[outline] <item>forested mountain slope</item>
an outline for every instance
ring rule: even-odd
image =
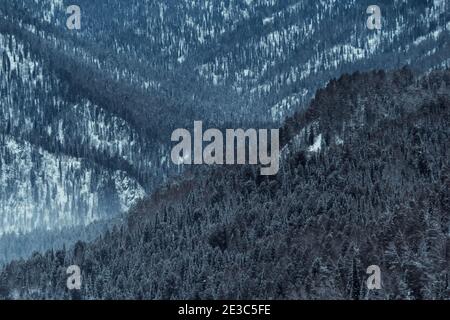
[[[203,117],[219,119],[224,115],[237,121],[243,116],[255,122],[255,110],[257,119],[279,119],[292,113],[297,105],[308,102],[318,88],[331,78],[350,71],[397,68],[405,64],[414,65],[424,71],[449,64],[449,28],[450,16],[446,0],[379,1],[377,5],[381,8],[382,30],[369,30],[366,25],[368,15],[365,10],[374,3],[367,1],[263,0],[185,1],[106,0],[98,1],[81,0],[77,2],[82,11],[82,29],[77,32],[67,32],[64,28],[67,17],[65,10],[70,3],[60,0],[45,0],[37,2],[18,0],[4,5],[6,11],[14,20],[58,47],[107,72],[115,79],[122,79],[144,89],[154,89],[159,94],[173,98],[176,102],[197,109],[206,108]]]
[[[368,1],[230,0],[210,1],[76,0],[81,9],[81,30],[66,29],[67,8],[73,2],[64,0],[7,0],[0,3],[0,242],[9,241],[10,245],[0,262],[27,253],[13,247],[18,243],[32,243],[45,237],[45,233],[86,226],[96,221],[105,221],[130,208],[136,201],[152,191],[171,176],[180,172],[170,161],[170,133],[177,128],[190,128],[194,120],[202,120],[206,125],[224,128],[279,126],[285,118],[304,108],[318,89],[331,79],[356,70],[389,69],[409,64],[422,74],[448,66],[450,55],[450,19],[446,0],[379,1],[383,19],[381,30],[369,30],[366,25]],[[23,241],[10,241],[11,234],[40,234]],[[36,245],[28,250],[42,249],[42,242]],[[317,140],[312,149],[317,149],[321,141]]]
[[[450,297],[448,272],[450,257],[450,144],[450,71],[437,71],[425,77],[417,77],[406,68],[395,72],[355,73],[330,81],[326,88],[318,91],[308,109],[295,115],[283,127],[284,146],[282,166],[278,176],[262,177],[256,167],[225,167],[204,169],[185,176],[184,180],[172,183],[132,209],[126,224],[113,229],[92,243],[79,242],[69,250],[36,254],[29,260],[10,263],[0,274],[0,293],[3,298],[71,298],[66,286],[66,267],[73,264],[81,266],[83,281],[82,290],[72,298],[93,299],[123,298],[168,299],[184,298],[285,299],[301,298],[342,299],[430,299]],[[368,292],[365,285],[367,266],[375,264],[381,266],[382,290]]]

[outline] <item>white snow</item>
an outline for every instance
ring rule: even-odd
[[[321,150],[322,144],[322,134],[320,134],[315,138],[314,143],[314,144],[307,149],[311,152],[317,152]]]

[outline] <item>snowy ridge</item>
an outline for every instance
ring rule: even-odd
[[[83,160],[64,156],[56,156],[25,142],[16,140],[10,136],[0,135],[0,142],[0,204],[0,235],[13,232],[18,233],[24,233],[39,228],[45,227],[49,230],[68,226],[85,225],[115,214],[113,205],[109,206],[114,199],[114,190],[118,197],[118,201],[121,209],[126,210],[136,201],[145,195],[144,191],[135,180],[120,171],[110,171],[100,168],[87,167]],[[102,194],[102,189],[111,191],[111,195]]]
[[[75,147],[94,150],[98,153],[121,159],[130,166],[138,166],[151,170],[152,162],[144,152],[137,133],[123,120],[106,112],[88,101],[83,101],[79,104],[68,103],[58,92],[59,80],[44,73],[41,63],[33,58],[26,46],[14,37],[0,34],[0,70],[4,76],[0,81],[0,126],[0,235],[7,233],[25,233],[37,229],[46,229],[50,230],[80,225],[85,226],[95,221],[111,217],[125,211],[139,199],[144,197],[146,193],[143,187],[130,173],[117,168],[109,168],[92,160],[88,160],[75,157],[69,151]],[[45,149],[40,145],[49,145],[49,150]]]

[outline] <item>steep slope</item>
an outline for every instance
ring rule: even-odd
[[[392,73],[376,72],[348,75],[330,82],[326,88],[317,92],[316,97],[307,110],[296,115],[283,128],[284,142],[284,158],[279,175],[271,177],[261,177],[256,167],[216,168],[202,170],[186,176],[184,181],[170,184],[131,210],[127,225],[117,227],[92,243],[77,243],[73,249],[34,255],[30,260],[10,263],[0,274],[0,294],[5,298],[71,298],[65,286],[67,265],[78,264],[84,273],[82,291],[72,298],[176,299],[185,298],[283,299],[304,298],[317,299],[421,299],[450,298],[448,278],[450,243],[450,162],[449,146],[450,98],[450,70],[433,73],[423,78],[416,78],[407,68]],[[366,267],[376,264],[382,268],[383,290],[369,292],[364,285]]]
[[[108,166],[92,157],[82,154],[93,151],[127,159],[137,153],[129,139],[133,136],[133,131],[120,119],[107,114],[100,108],[85,100],[77,104],[66,100],[58,79],[44,72],[44,67],[41,61],[31,54],[26,44],[12,35],[6,36],[0,35],[1,59],[0,67],[4,76],[0,81],[1,94],[0,99],[0,200],[2,207],[0,214],[0,234],[15,232],[25,233],[39,228],[50,229],[68,226],[86,225],[94,221],[111,216],[114,211],[125,211],[137,200],[145,195],[144,189],[136,177],[126,172],[126,168]]]
[[[320,86],[345,72],[378,68],[392,68],[411,63],[420,73],[449,65],[449,15],[446,1],[379,1],[383,16],[383,25],[380,31],[367,30],[366,24],[368,1],[301,1],[243,0],[207,1],[77,0],[82,16],[82,30],[75,31],[66,29],[67,8],[72,2],[61,0],[16,0],[0,2],[0,91],[0,234],[49,230],[87,225],[91,222],[110,218],[127,209],[137,200],[179,171],[169,160],[171,132],[176,128],[191,127],[194,119],[218,127],[262,126],[268,123],[279,123],[307,104]],[[318,135],[311,150],[318,150],[325,135]]]
[[[127,1],[111,0],[96,1],[80,0],[78,4],[82,10],[82,30],[71,33],[64,29],[67,16],[65,9],[68,4],[63,1],[43,0],[37,4],[19,1],[7,12],[21,12],[15,18],[53,42],[92,64],[144,89],[155,89],[195,109],[204,110],[203,117],[219,120],[222,115],[237,121],[243,117],[250,121],[271,119],[278,121],[293,113],[297,105],[306,104],[318,88],[331,78],[350,71],[397,68],[406,64],[414,65],[424,71],[447,66],[449,62],[449,28],[450,18],[447,1],[441,0],[413,1],[379,1],[383,19],[381,30],[369,30],[366,25],[367,18],[366,9],[374,3],[367,1],[306,1],[290,0],[281,2],[265,0],[192,1],[188,0],[159,2],[136,0]]]

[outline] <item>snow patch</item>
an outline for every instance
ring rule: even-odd
[[[314,144],[308,148],[308,151],[311,152],[319,152],[321,150],[322,144],[322,134],[320,134],[315,138],[314,143]]]

